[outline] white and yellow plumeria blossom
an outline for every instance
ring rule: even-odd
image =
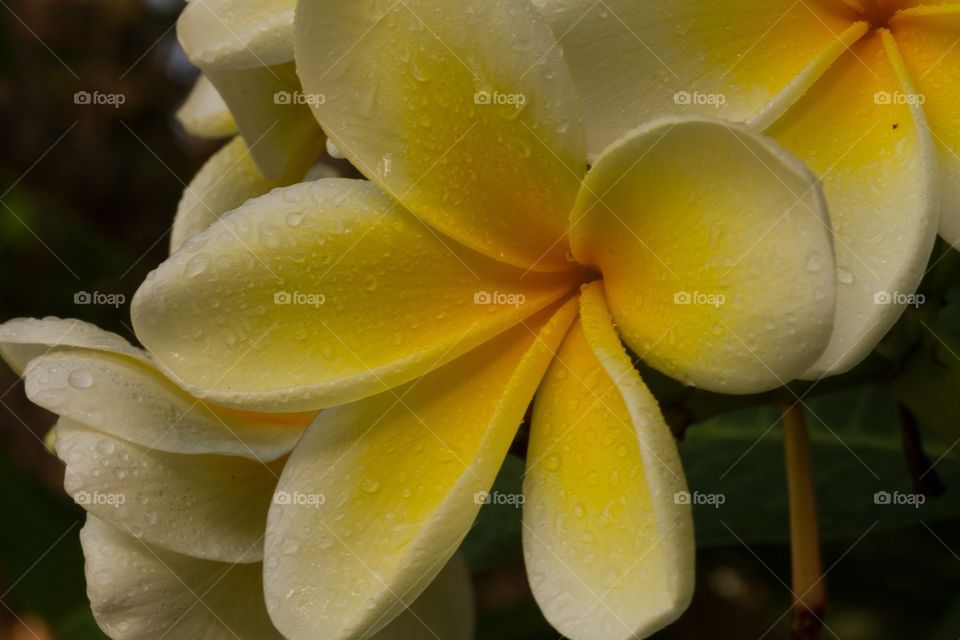
[[[573,82],[554,37],[531,3],[512,0],[464,0],[455,12],[438,0],[398,2],[300,2],[294,23],[296,67],[303,90],[326,96],[310,106],[330,139],[371,181],[328,179],[282,188],[247,202],[183,244],[142,286],[131,305],[135,330],[167,376],[206,401],[253,411],[321,411],[284,466],[277,491],[323,494],[326,500],[314,511],[274,505],[268,518],[264,583],[269,616],[286,638],[356,638],[383,627],[422,592],[455,551],[480,509],[475,495],[488,490],[537,389],[525,488],[524,545],[533,591],[546,616],[562,633],[576,640],[644,637],[677,617],[692,597],[694,549],[690,508],[674,497],[686,487],[674,440],[620,341],[658,368],[688,383],[733,393],[773,388],[808,369],[826,345],[831,331],[835,277],[828,219],[817,181],[777,145],[742,127],[702,117],[669,118],[631,132],[607,148],[587,174],[586,140]],[[250,43],[257,52],[280,51],[280,43]],[[290,536],[297,536],[296,553],[283,553]]]
[[[595,155],[634,126],[665,113],[707,113],[746,123],[778,140],[823,179],[834,227],[838,280],[837,318],[831,343],[804,378],[844,372],[862,360],[898,319],[923,275],[938,231],[953,246],[960,246],[960,51],[960,3],[955,0],[768,0],[760,3],[741,0],[535,0],[560,39],[583,103],[590,153]]]
[[[0,353],[15,370],[23,374],[28,398],[59,416],[55,437],[57,455],[66,463],[65,489],[89,514],[80,536],[85,555],[88,594],[96,620],[113,640],[184,638],[263,640],[283,638],[269,620],[263,595],[263,544],[267,515],[284,461],[313,414],[262,414],[214,407],[183,392],[157,371],[147,355],[121,338],[79,320],[15,319],[0,326]],[[472,593],[466,566],[456,557],[416,602],[379,635],[375,640],[466,639],[472,637]],[[297,508],[311,508],[307,501],[284,500]],[[294,541],[286,540],[282,552],[290,554]]]

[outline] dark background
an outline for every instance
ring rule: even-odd
[[[173,26],[181,4],[173,0],[0,0],[0,132],[0,318],[53,315],[82,318],[131,338],[126,306],[77,305],[73,296],[80,291],[123,294],[128,302],[144,276],[166,256],[169,225],[184,185],[218,144],[187,137],[173,118],[195,75],[177,46]],[[860,388],[819,398],[810,408],[830,597],[825,638],[958,640],[960,634],[960,507],[950,489],[960,481],[950,444],[927,435],[928,454],[934,460],[947,453],[937,469],[948,493],[917,512],[876,508],[871,499],[874,490],[912,490],[892,400],[880,389]],[[666,639],[721,638],[789,638],[790,579],[782,443],[775,415],[762,408],[691,428],[681,447],[692,489],[723,492],[728,501],[721,509],[697,508],[699,579],[696,601],[680,622],[656,637]],[[78,532],[84,514],[62,491],[62,466],[41,443],[54,418],[28,403],[14,373],[0,366],[0,638],[102,639],[86,604]],[[465,547],[476,574],[481,639],[556,639],[532,603],[520,560],[519,511],[509,506],[486,506]],[[124,94],[123,106],[74,104],[76,91]],[[511,458],[500,480],[503,490],[516,490],[522,462]]]

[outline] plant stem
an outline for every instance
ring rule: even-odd
[[[796,640],[820,640],[826,608],[826,586],[823,576],[810,446],[803,410],[798,404],[786,404],[784,408],[785,454],[788,485],[791,541],[793,607],[792,637]]]

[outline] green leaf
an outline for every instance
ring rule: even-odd
[[[892,501],[925,500],[913,497],[912,483],[901,447],[896,399],[878,388],[871,387],[831,394],[805,403],[811,442],[821,530],[824,539],[856,537],[874,526],[878,529],[897,529],[917,523],[960,515],[960,502],[955,494],[926,500],[922,505],[876,503],[877,492],[889,493]],[[768,407],[731,414],[691,427],[680,449],[693,497],[717,495],[712,504],[694,504],[698,545],[732,544],[739,538],[745,542],[786,542],[789,538],[782,430],[778,410]],[[935,469],[947,486],[960,486],[960,471],[952,458],[943,460]],[[927,443],[926,452],[935,462],[946,450],[937,442]]]

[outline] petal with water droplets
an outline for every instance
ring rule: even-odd
[[[472,249],[519,267],[548,271],[567,269],[566,219],[586,163],[583,131],[576,94],[560,49],[549,28],[529,3],[510,0],[459,0],[453,12],[448,1],[421,0],[387,3],[374,0],[300,2],[296,18],[296,62],[305,91],[325,98],[310,105],[329,136],[356,167],[416,215]]]
[[[111,435],[153,450],[185,454],[217,454],[242,457],[255,461],[271,462],[289,453],[314,414],[261,414],[213,407],[179,389],[148,363],[113,353],[88,350],[62,350],[32,359],[24,374],[26,394],[33,402],[57,414]]]
[[[471,526],[483,500],[478,496],[489,490],[539,382],[577,310],[576,299],[542,313],[419,380],[377,396],[322,412],[290,457],[277,490],[285,500],[271,509],[267,530],[265,587],[270,614],[277,627],[291,640],[355,638],[388,622],[422,591],[455,550]],[[295,554],[283,553],[295,536]]]
[[[415,378],[482,343],[564,296],[576,286],[576,277],[568,273],[528,273],[482,256],[442,237],[365,181],[327,179],[279,189],[250,201],[206,230],[166,261],[143,284],[133,300],[131,312],[137,335],[167,373],[193,394],[218,404],[263,410],[309,410],[370,396]]]
[[[80,535],[86,561],[85,568],[87,591],[94,617],[103,630],[114,640],[154,640],[160,638],[188,638],[208,640],[281,640],[282,636],[273,627],[268,618],[262,595],[261,563],[239,564],[192,558],[139,540],[89,514]]]
[[[690,502],[677,499],[687,488],[675,441],[654,400],[633,367],[613,329],[600,283],[587,285],[581,298],[581,317],[564,339],[535,400],[524,486],[523,541],[526,566],[536,600],[552,625],[571,640],[622,640],[644,638],[675,620],[685,609],[694,591],[694,542]]]
[[[682,113],[708,114],[733,120],[746,120],[761,111],[779,111],[791,103],[855,40],[866,32],[866,24],[853,25],[857,15],[838,0],[762,0],[703,0],[534,0],[560,39],[583,105],[591,157],[599,155],[605,147],[629,130],[659,116]]]
[[[922,108],[931,130],[933,139],[939,151],[942,187],[940,235],[956,248],[960,248],[960,71],[960,48],[956,45],[960,37],[960,3],[951,3],[950,12],[937,13],[934,9],[918,10],[918,15],[898,17],[891,25],[893,36],[904,58],[916,95],[923,98]]]
[[[0,355],[19,375],[31,360],[42,355],[64,349],[87,349],[120,353],[137,359],[148,360],[144,352],[134,347],[122,337],[81,320],[47,317],[42,319],[32,318],[19,318],[10,320],[0,325]],[[90,292],[78,292],[74,298],[79,304],[89,303]]]
[[[899,59],[896,45],[886,32],[878,32],[859,42],[789,111],[766,132],[805,162],[821,179],[830,209],[837,266],[837,302],[833,333],[827,348],[804,377],[814,378],[844,372],[863,360],[896,322],[920,282],[935,240],[939,213],[937,160],[920,105],[913,100],[916,94]]]
[[[708,389],[736,393],[747,393],[777,387],[807,370],[828,342],[833,317],[835,280],[829,222],[819,184],[800,163],[773,142],[741,126],[693,116],[664,119],[629,134],[606,151],[588,174],[573,214],[572,245],[577,258],[600,269],[614,319],[625,342],[646,362],[679,380]]]
[[[227,562],[254,562],[262,558],[262,540],[268,509],[281,467],[280,463],[269,465],[234,456],[211,454],[185,455],[162,452],[128,442],[95,430],[66,418],[61,418],[56,427],[56,453],[66,464],[64,484],[66,491],[91,514],[149,543],[196,557]]]
[[[264,176],[257,167],[242,137],[236,137],[213,155],[204,165],[185,189],[178,206],[170,236],[170,252],[174,252],[187,240],[202,231],[224,214],[240,206],[248,199],[266,194],[274,188],[294,182],[303,176],[291,177],[285,180],[273,180]]]
[[[229,69],[263,67],[289,62],[293,59],[293,45],[292,32],[296,0],[197,0],[188,3],[180,15],[177,24],[177,36],[184,51],[194,64],[204,69],[211,68]]]

